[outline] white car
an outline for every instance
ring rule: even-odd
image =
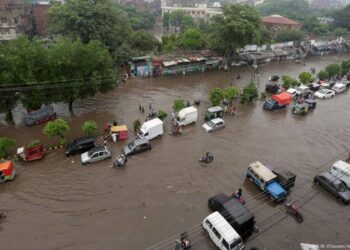
[[[318,98],[323,99],[330,98],[335,96],[335,92],[332,90],[326,89],[322,89],[318,91],[313,95],[316,96]]]
[[[346,85],[342,83],[338,82],[332,87],[333,92],[334,91],[338,94],[346,90]]]
[[[111,159],[111,154],[107,147],[105,146],[98,146],[85,153],[81,154],[81,161],[82,165],[108,159]]]
[[[301,93],[301,92],[293,88],[290,88],[286,91],[293,96],[293,99],[295,96],[299,96]]]
[[[206,132],[211,132],[225,127],[225,123],[223,119],[219,118],[214,118],[216,119],[213,119],[204,124],[203,125],[202,127],[204,128]]]

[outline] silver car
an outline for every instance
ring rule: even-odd
[[[103,160],[110,159],[111,159],[111,154],[107,147],[105,146],[98,146],[85,153],[81,154],[81,163],[84,165],[88,163],[91,163]]]
[[[203,125],[202,127],[204,128],[206,132],[211,132],[216,130],[221,129],[225,127],[225,123],[223,119],[219,118],[214,118],[216,119],[213,119],[204,124]]]

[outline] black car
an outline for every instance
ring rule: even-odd
[[[146,139],[142,138],[138,139],[135,139],[127,145],[122,149],[122,153],[126,156],[137,154],[142,152],[147,151],[152,149],[150,142]]]
[[[90,136],[86,136],[88,137],[84,137],[78,138],[73,141],[67,145],[65,149],[65,153],[67,157],[71,155],[80,154],[90,150],[91,149],[95,147],[95,138]]]
[[[330,192],[344,203],[349,205],[350,201],[350,191],[343,182],[328,172],[325,172],[321,174],[314,177],[314,182],[319,185],[323,187]]]
[[[218,211],[237,232],[244,240],[249,237],[255,229],[255,222],[254,215],[240,202],[236,199],[229,197],[224,194],[219,194],[212,197],[208,200],[208,204],[209,208],[213,211]]]

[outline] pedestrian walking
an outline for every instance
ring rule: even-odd
[[[241,77],[239,73],[236,78],[238,80],[240,80]]]
[[[144,108],[145,107],[141,106],[141,111],[144,115]]]
[[[152,104],[149,104],[149,108],[151,111],[152,107]]]
[[[142,106],[140,104],[139,106],[139,110],[141,113],[142,109]]]
[[[103,140],[104,146],[107,146],[108,142],[107,144],[107,137],[104,137],[104,142]]]

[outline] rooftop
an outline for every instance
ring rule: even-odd
[[[262,18],[262,23],[269,24],[274,24],[291,25],[301,25],[297,22],[282,16],[278,15],[272,15],[270,16],[266,16]]]

